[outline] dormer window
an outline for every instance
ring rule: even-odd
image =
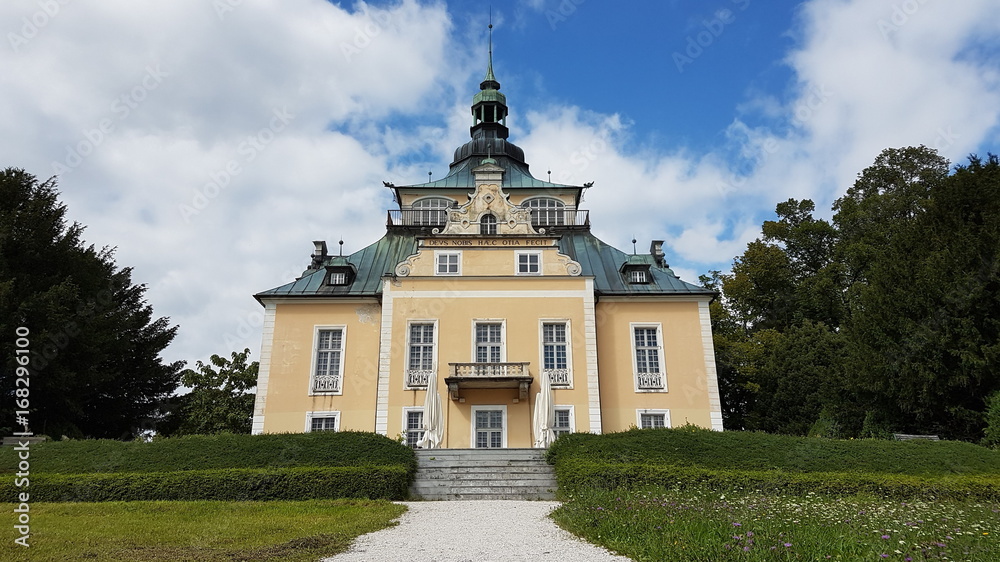
[[[639,285],[652,283],[651,267],[649,263],[645,263],[643,258],[638,256],[630,256],[629,261],[623,264],[620,271],[624,281],[631,285]]]
[[[345,286],[350,284],[356,275],[356,271],[351,264],[347,263],[343,257],[333,258],[334,263],[326,266],[327,272],[327,284],[331,286]]]
[[[495,216],[491,214],[485,214],[480,219],[480,234],[487,235],[497,235],[497,220]]]

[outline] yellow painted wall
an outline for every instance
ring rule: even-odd
[[[636,409],[669,409],[672,427],[687,423],[710,428],[709,405],[701,330],[697,302],[622,302],[598,301],[596,308],[603,432],[623,431],[637,424]],[[631,323],[648,323],[661,323],[662,327],[667,392],[636,392],[633,371]]]
[[[472,291],[508,291],[513,288],[509,279],[471,279],[459,277],[448,279],[447,288],[442,287],[442,278],[400,278],[390,290],[394,293],[406,293],[405,297],[393,296],[392,349],[390,355],[390,389],[388,419],[389,435],[394,436],[403,428],[403,406],[422,406],[425,396],[424,390],[405,390],[407,320],[438,320],[437,371],[440,391],[448,419],[447,447],[469,447],[471,407],[475,405],[507,405],[509,447],[531,447],[531,409],[539,386],[541,319],[569,321],[571,362],[573,373],[573,387],[554,390],[557,405],[574,404],[577,417],[586,412],[587,396],[586,375],[587,371],[583,326],[583,298],[577,295],[587,287],[584,278],[578,277],[519,279],[516,288],[524,292],[551,291],[545,296],[464,298],[457,296]],[[506,362],[529,362],[529,374],[535,379],[529,391],[529,400],[512,401],[519,396],[516,389],[461,389],[465,403],[450,400],[444,379],[450,375],[449,363],[474,362],[474,323],[476,319],[503,320],[505,324]],[[447,294],[422,296],[420,292],[443,291]],[[575,291],[574,296],[557,296],[558,292]]]
[[[510,238],[468,240],[478,245],[466,247],[425,247],[420,249],[417,255],[407,259],[411,266],[411,276],[435,276],[435,252],[461,252],[461,276],[516,276],[515,266],[518,252],[539,252],[541,257],[541,275],[568,275],[567,267],[572,261],[569,257],[558,252],[558,248],[551,246],[539,246],[531,244],[550,244],[552,239]],[[528,275],[518,275],[518,277],[531,277]],[[510,247],[503,244],[517,244]],[[486,246],[480,244],[496,244]]]
[[[381,308],[376,300],[364,303],[328,303],[278,304],[276,308],[273,344],[263,431],[270,433],[290,432],[299,433],[305,431],[306,411],[337,411],[341,412],[340,429],[374,431],[374,421]],[[313,358],[313,347],[315,326],[346,325],[345,349],[343,365],[342,395],[309,395],[309,384]]]

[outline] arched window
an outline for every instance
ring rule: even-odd
[[[531,210],[532,220],[533,225],[540,226],[561,225],[565,224],[565,204],[561,201],[557,199],[540,197],[531,199],[524,202],[521,206]]]
[[[491,214],[486,214],[480,217],[480,234],[487,235],[497,235],[497,220],[495,216]]]
[[[413,203],[411,207],[414,211],[412,220],[414,225],[444,225],[447,221],[447,210],[453,206],[453,201],[446,198],[432,197],[418,200]]]

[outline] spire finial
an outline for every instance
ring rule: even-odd
[[[493,27],[492,20],[492,6],[490,6],[490,22],[488,26],[489,34],[489,49],[488,68],[484,83],[490,82],[495,83],[497,82],[493,71],[492,60],[492,31]],[[499,86],[498,83],[493,88],[498,90]]]
[[[341,238],[339,241],[339,247],[340,245],[339,252],[339,256],[342,257],[343,255],[343,249],[344,241],[341,236]]]
[[[633,246],[633,255],[635,255],[637,254],[636,243],[637,241],[635,237],[633,236],[632,240]]]

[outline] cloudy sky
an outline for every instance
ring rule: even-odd
[[[311,0],[4,0],[0,5],[0,127],[0,166],[21,167],[43,179],[56,174],[71,219],[84,223],[86,243],[117,247],[118,265],[132,267],[157,315],[168,316],[181,330],[163,357],[191,361],[248,347],[258,356],[262,309],[250,295],[292,281],[308,263],[312,240],[343,241],[349,253],[379,239],[392,198],[381,182],[415,183],[443,176],[455,147],[468,139],[469,105],[485,70],[489,2],[404,0],[364,3]],[[883,148],[925,144],[957,163],[970,153],[1000,152],[1000,21],[995,0],[670,0],[637,0],[622,4],[592,0],[493,0],[495,71],[510,105],[511,140],[523,147],[535,176],[573,184],[595,181],[585,198],[597,236],[622,249],[663,237],[670,265],[687,281],[711,269],[727,269],[781,200],[813,198],[822,215]]]

